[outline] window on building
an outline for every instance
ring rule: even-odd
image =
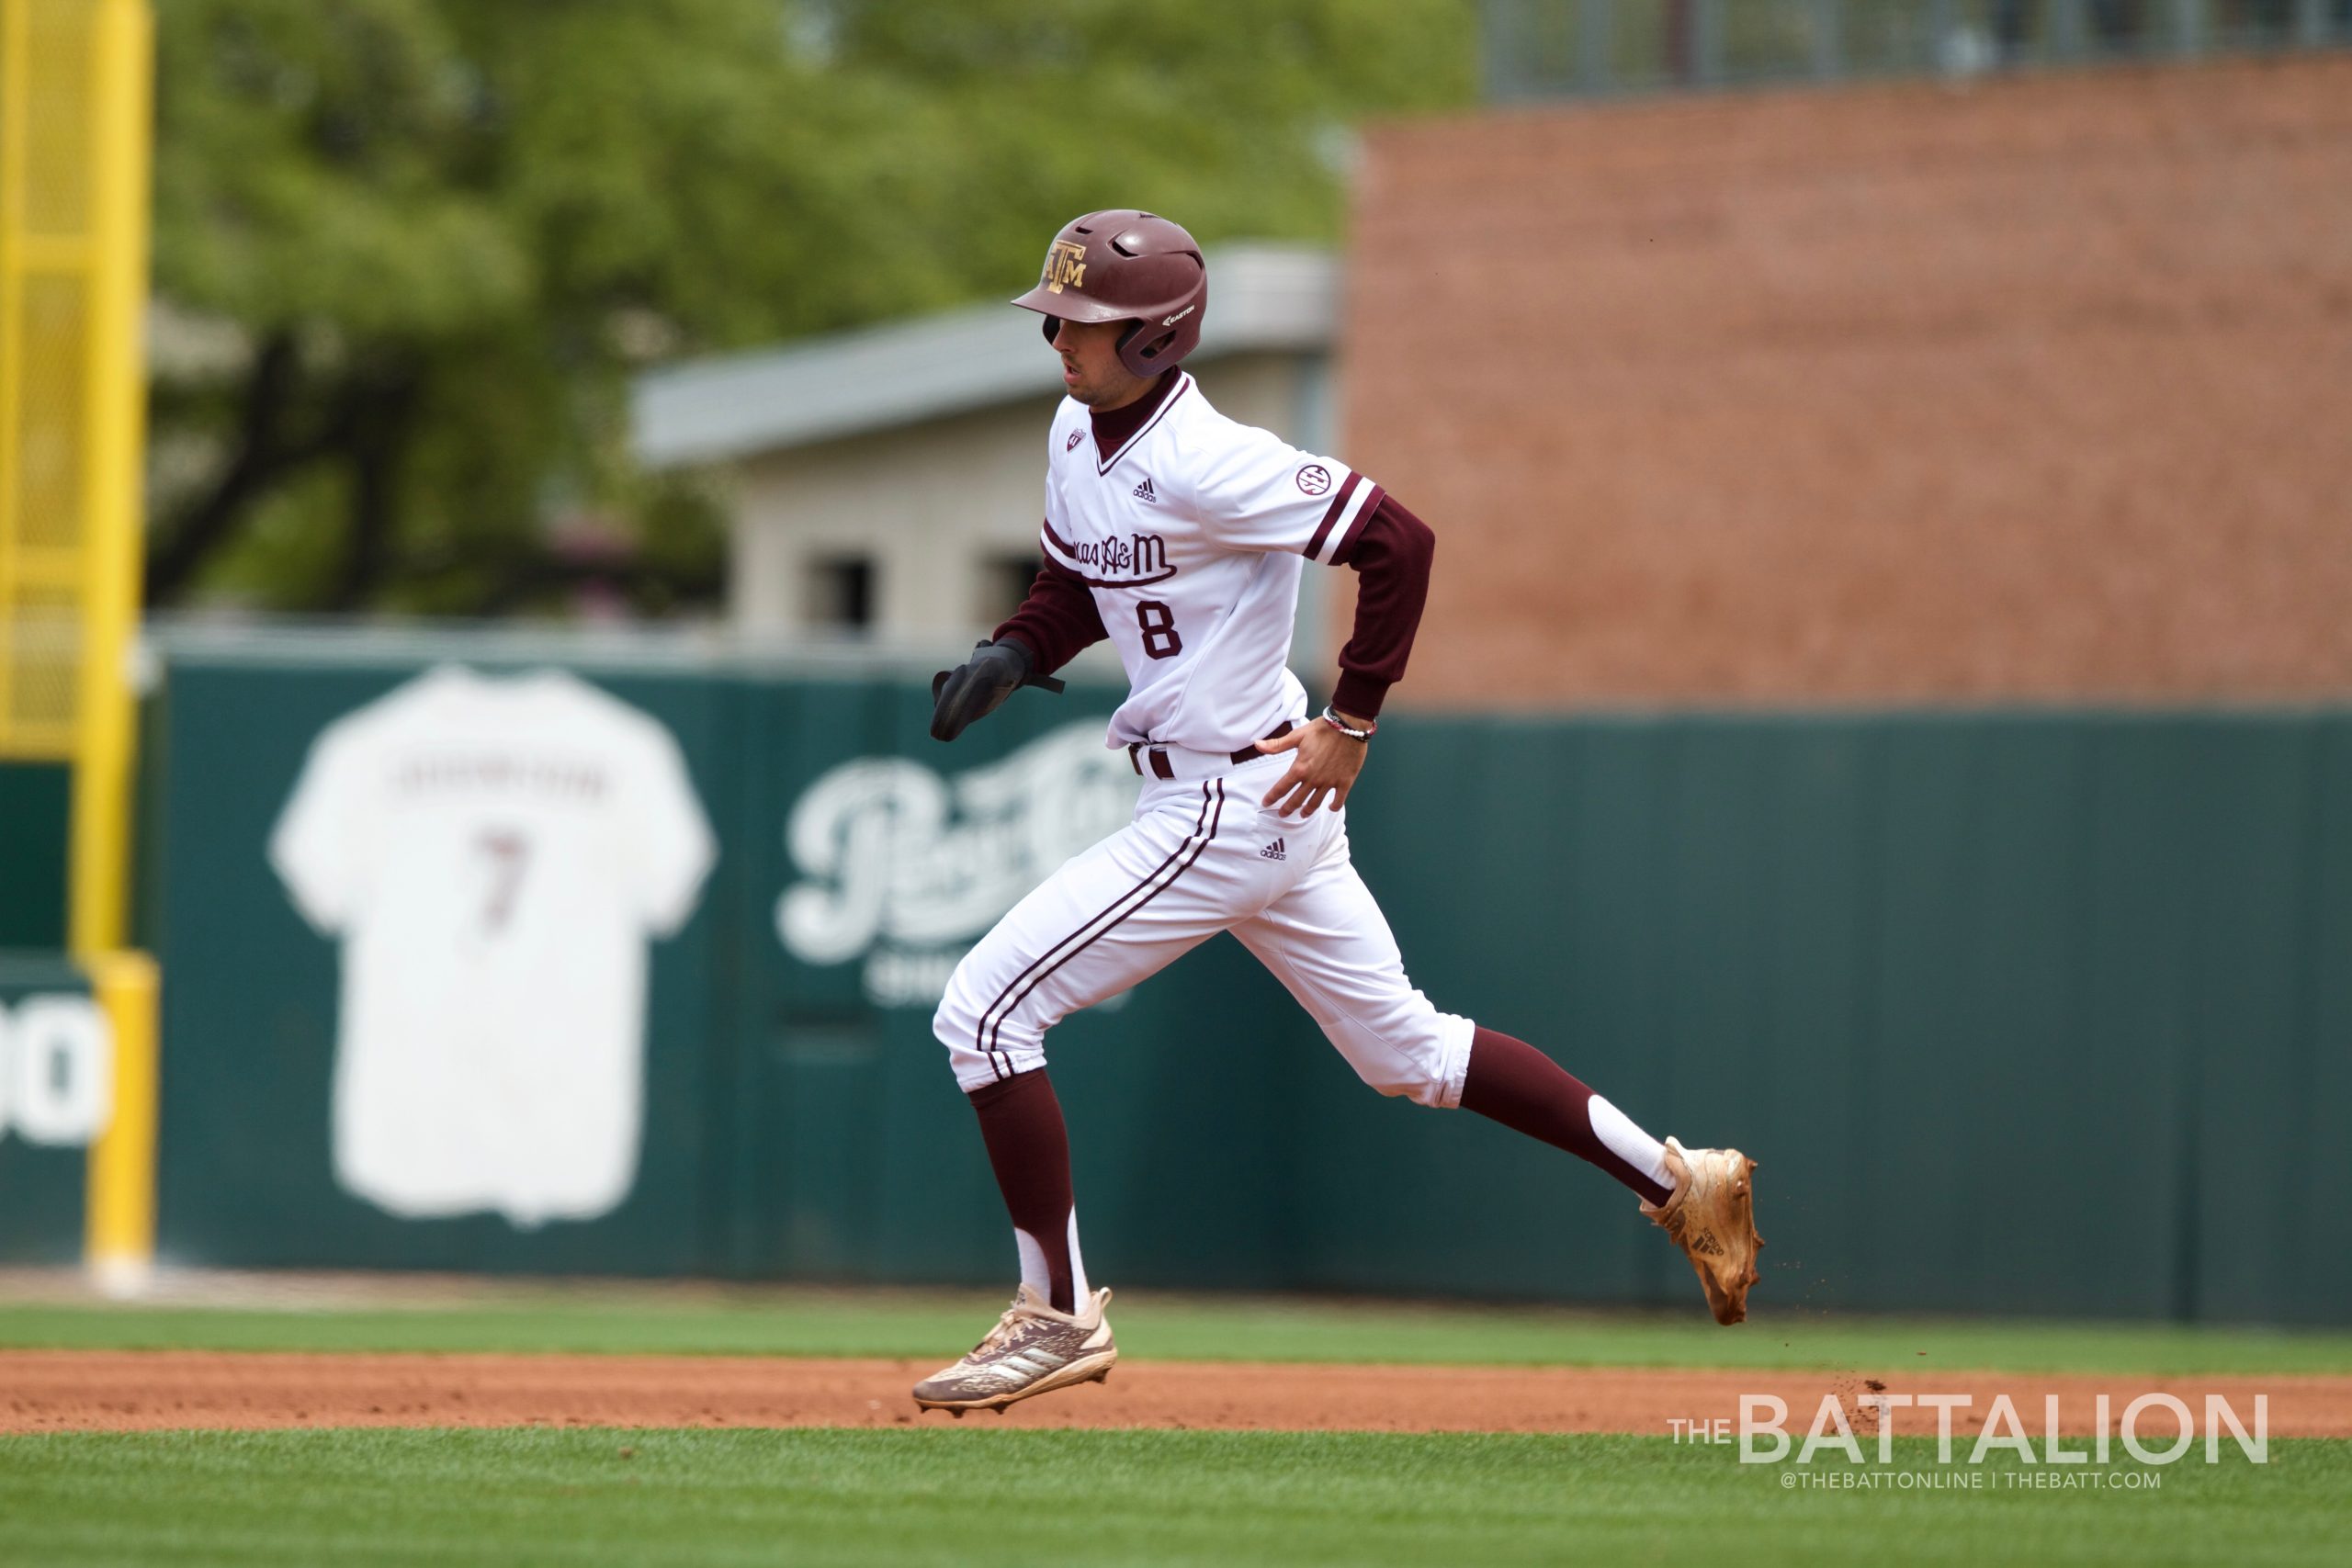
[[[807,619],[812,628],[822,630],[855,631],[872,626],[876,612],[876,569],[873,558],[863,555],[821,558],[811,563],[808,580],[808,599]]]
[[[996,551],[986,556],[980,565],[978,624],[990,628],[1011,616],[1023,602],[1039,568],[1039,554],[1034,549],[1016,551]]]

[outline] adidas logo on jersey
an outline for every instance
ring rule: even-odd
[[[1286,858],[1284,840],[1279,838],[1272,843],[1259,850],[1259,857],[1280,862]]]
[[[1147,476],[1135,488],[1132,492],[1135,497],[1140,500],[1156,503],[1157,497],[1150,479]]]

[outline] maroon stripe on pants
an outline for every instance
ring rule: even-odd
[[[1008,1017],[1049,976],[1174,885],[1197,861],[1214,839],[1220,824],[1224,799],[1224,780],[1213,780],[1216,792],[1216,813],[1207,825],[1207,832],[1192,844],[1191,852],[1170,875],[1107,924],[1035,975],[1005,1008],[996,1026],[1000,1031],[1004,1017]]]
[[[1001,1017],[992,1025],[989,1019],[1006,1001],[1007,997],[1063,946],[1145,888],[1183,853],[1187,843],[1200,833],[1203,825],[1208,821],[1211,805],[1210,784],[1203,784],[1204,801],[1193,829],[1165,859],[1141,880],[1081,923],[1080,927],[1054,942],[1006,986],[981,1014],[976,1024],[974,1048],[989,1056],[1001,1081],[1012,1076],[1009,1055],[992,1043],[1001,1032]]]

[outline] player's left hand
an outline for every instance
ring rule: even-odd
[[[1284,736],[1257,742],[1257,749],[1265,753],[1295,752],[1291,765],[1265,795],[1261,804],[1277,807],[1277,816],[1288,815],[1295,807],[1302,818],[1325,804],[1333,811],[1340,809],[1364,762],[1369,742],[1352,739],[1324,721],[1311,718]],[[1351,723],[1363,722],[1342,714]]]

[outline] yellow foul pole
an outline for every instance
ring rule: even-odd
[[[136,711],[131,660],[139,623],[143,552],[144,319],[148,290],[153,36],[146,0],[88,0],[89,225],[87,372],[83,383],[84,467],[79,669],[72,791],[68,944],[89,976],[114,1037],[113,1114],[89,1152],[85,1208],[85,1257],[103,1282],[133,1288],[152,1265],[154,1245],[158,976],[151,959],[125,952]]]
[[[96,0],[92,105],[94,257],[85,465],[88,514],[84,535],[81,686],[73,795],[69,945],[84,958],[119,949],[125,939],[135,704],[130,662],[138,626],[143,555],[142,478],[144,437],[143,321],[147,293],[153,37],[152,19],[143,0]]]

